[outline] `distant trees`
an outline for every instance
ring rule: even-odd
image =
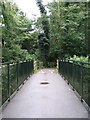
[[[2,0],[0,3],[0,4],[2,8],[2,12],[1,16],[2,18],[2,22],[0,26],[2,27],[2,61],[5,62],[10,61],[8,62],[13,61],[11,62],[16,61],[17,61],[29,59],[32,59],[32,57],[35,51],[36,48],[37,50],[37,38],[36,40],[37,33],[34,33],[30,34],[29,31],[26,30],[31,29],[31,25],[32,25],[31,21],[27,19],[25,14],[20,10],[19,9],[16,4],[7,0]]]
[[[84,55],[82,56],[87,56],[87,49],[88,51],[86,36],[87,33],[86,32],[87,27],[86,24],[88,15],[87,12],[86,3],[71,3],[65,4],[67,3],[60,3],[54,2],[50,4],[49,7],[51,11],[50,20],[50,39],[51,47],[50,52],[52,56],[53,54],[53,58],[57,58],[56,59],[59,57],[71,56],[75,55],[79,56]]]
[[[48,23],[47,27],[49,26],[49,39],[50,47],[48,60],[51,61],[55,61],[59,58],[62,59],[66,57],[77,55],[78,56],[85,56],[89,55],[88,50],[89,46],[87,40],[89,41],[87,37],[88,31],[87,33],[88,27],[87,22],[89,22],[90,21],[88,17],[88,12],[87,5],[89,4],[82,2],[75,2],[77,3],[70,2],[66,3],[62,2],[53,2],[47,5],[47,8],[48,6],[50,12],[50,16],[47,16],[48,20],[49,20],[49,24]],[[45,18],[41,16],[40,19],[39,17],[36,24],[41,31],[43,29],[42,20],[43,22]]]
[[[50,45],[49,40],[49,34],[50,36],[49,31],[49,23],[47,15],[47,10],[46,12],[45,7],[40,0],[39,2],[38,0],[37,4],[40,10],[41,14],[41,18],[40,19],[39,18],[37,23],[38,27],[40,27],[42,28],[40,28],[42,32],[42,34],[41,32],[38,38],[39,40],[39,46],[40,56],[42,57],[40,57],[43,62],[43,66],[46,67],[48,66],[48,62],[49,52]],[[40,24],[40,26],[39,26],[38,21]]]
[[[66,57],[75,55],[80,56],[85,56],[90,55],[89,48],[90,50],[89,43],[89,36],[90,30],[89,28],[90,14],[89,10],[90,2],[88,4],[83,2],[79,3],[67,3],[53,2],[47,5],[48,9],[49,7],[50,14],[51,15],[47,16],[47,12],[45,9],[45,7],[41,2],[37,3],[40,9],[41,15],[42,16],[38,18],[36,22],[34,20],[34,23],[26,17],[26,15],[18,8],[16,4],[7,0],[2,0],[0,1],[0,5],[2,8],[2,12],[0,15],[0,20],[1,18],[0,25],[1,29],[2,27],[2,32],[0,29],[0,36],[2,33],[2,61],[5,62],[10,62],[23,60],[34,59],[39,59],[43,61],[47,64],[47,61],[55,61],[59,58],[62,59]],[[31,33],[29,31],[32,27],[33,23],[38,31]],[[38,33],[44,33],[43,35],[41,34],[41,35]]]

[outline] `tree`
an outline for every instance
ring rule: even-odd
[[[30,52],[31,54],[33,53],[29,51],[31,50],[27,50],[29,49],[27,48],[22,47],[26,45],[24,45],[28,38],[28,40],[30,40],[32,35],[29,32],[29,31],[31,28],[31,24],[32,24],[30,20],[27,19],[25,14],[20,10],[19,9],[16,4],[7,0],[2,0],[0,3],[2,7],[2,55],[3,59],[2,57],[3,62],[18,61],[16,60],[20,61],[21,60],[32,59],[32,55],[29,54]],[[34,35],[33,37],[35,37]]]
[[[44,31],[44,33],[39,35],[38,39],[39,37],[39,47],[41,59],[43,62],[43,66],[46,67],[48,66],[48,61],[49,47],[49,24],[48,19],[46,13],[47,13],[45,9],[45,7],[40,0],[39,2],[38,0],[37,4],[39,7],[41,14],[41,19],[38,20],[41,20],[41,24],[40,27],[42,27],[42,31]]]
[[[49,7],[51,11],[50,20],[50,39],[51,43],[50,52],[52,56],[53,54],[53,58],[57,59],[59,56],[62,60],[62,57],[65,57],[66,55],[71,56],[75,55],[75,54],[79,56],[84,55],[82,56],[87,56],[87,47],[85,37],[85,24],[87,17],[85,3],[69,3],[69,4],[57,2],[54,2],[50,4]]]

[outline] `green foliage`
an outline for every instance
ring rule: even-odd
[[[86,62],[88,62],[88,55],[87,57],[81,56],[80,57],[75,55],[72,57],[67,58],[67,59],[75,61]]]
[[[37,1],[38,8],[39,6],[40,11],[42,14],[46,14],[47,13],[45,9],[45,7],[40,0],[38,3]]]
[[[67,3],[69,4],[57,2],[53,2],[48,5],[48,9],[49,8],[51,13],[48,17],[46,12],[45,7],[42,3],[38,3],[39,9],[40,7],[41,17],[38,18],[36,23],[33,25],[36,25],[36,28],[38,32],[44,32],[46,38],[45,42],[43,39],[43,45],[46,46],[46,52],[44,48],[44,47],[43,48],[42,52],[45,57],[48,57],[48,60],[45,61],[54,62],[59,58],[62,59],[66,56],[70,56],[72,57],[73,55],[80,56],[86,56],[90,53],[87,50],[90,48],[87,45],[87,41],[89,41],[89,38],[87,38],[87,23],[88,15],[86,11],[87,11],[87,7],[86,3]],[[16,61],[34,59],[41,59],[40,47],[39,45],[40,41],[38,39],[38,35],[40,35],[36,32],[31,33],[27,31],[32,28],[31,27],[34,23],[29,20],[28,20],[25,14],[20,10],[19,9],[16,4],[7,0],[0,0],[0,4],[2,8],[2,13],[0,16],[0,27],[2,27],[2,31],[0,31],[0,36],[2,33],[2,58],[3,62],[12,61],[10,62]],[[81,62],[82,60],[84,58],[81,58]],[[89,19],[88,22],[89,24]]]
[[[77,3],[67,3],[57,2],[53,2],[47,5],[50,11],[50,16],[46,17],[46,15],[42,14],[43,15],[39,18],[38,19],[36,25],[38,29],[42,32],[43,25],[44,25],[42,21],[46,21],[44,20],[47,19],[49,20],[49,24],[46,26],[49,26],[49,41],[50,45],[48,61],[50,61],[55,62],[58,58],[61,59],[65,58],[65,56],[70,56],[72,57],[73,55],[80,56],[88,56],[88,48],[89,48],[87,44],[87,21],[88,17],[87,10],[87,3],[81,3],[83,2]]]
[[[68,55],[65,59],[67,62],[68,60],[73,63],[74,61],[74,64],[77,64],[84,67],[89,68],[90,68],[89,57],[89,56],[86,57],[82,56],[78,56],[74,55],[73,57],[69,56]]]
[[[47,10],[46,12],[45,7],[42,3],[43,2],[37,2],[37,4],[40,10],[41,14],[41,18],[42,30],[43,30],[45,35],[46,35],[47,39],[49,39],[49,25],[48,18],[46,14],[47,14]]]
[[[48,18],[46,14],[47,13],[45,9],[45,6],[41,3],[43,2],[37,2],[38,5],[41,13],[41,18],[39,19],[38,20],[36,25],[40,27],[41,31],[43,31],[43,33],[39,35],[39,47],[41,60],[43,61],[43,66],[47,67],[48,63],[48,59],[49,49],[49,25]],[[40,24],[41,25],[38,24],[39,22]]]
[[[65,55],[68,55],[73,56],[74,54],[78,56],[84,55],[82,56],[87,56],[87,49],[86,34],[87,34],[86,31],[87,28],[86,28],[87,14],[86,10],[87,12],[86,4],[84,3],[69,3],[67,4],[65,3],[54,2],[49,5],[49,7],[51,12],[50,19],[50,51],[51,55],[54,55],[53,58],[57,59],[58,57],[62,59]]]
[[[27,31],[30,29],[31,29],[32,22],[31,21],[27,19],[26,15],[20,10],[19,9],[16,4],[7,0],[3,0],[0,2],[2,9],[2,21],[1,25],[2,29],[2,61],[5,62],[21,61],[25,60],[29,60],[33,59],[32,56],[36,50],[37,48],[37,36],[36,38],[37,34],[36,33],[32,33],[32,34]]]

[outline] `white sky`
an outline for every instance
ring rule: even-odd
[[[38,6],[36,4],[36,0],[13,0],[18,6],[22,11],[26,13],[27,17],[31,19],[32,17],[33,19],[33,15],[36,15],[37,17],[41,15],[40,14]],[[43,4],[48,4],[46,3],[50,2],[54,0],[43,0]]]

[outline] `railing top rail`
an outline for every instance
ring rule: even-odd
[[[33,60],[25,60],[27,61],[22,61],[10,62],[6,62],[0,63],[0,65],[12,64],[21,63],[27,62],[31,62]]]
[[[90,62],[84,62],[72,60],[68,60],[70,61],[77,62],[83,64],[90,64]]]
[[[87,64],[90,65],[90,62],[84,62],[73,60],[62,60],[60,61],[70,62],[74,62],[79,63],[83,65],[83,64]]]

